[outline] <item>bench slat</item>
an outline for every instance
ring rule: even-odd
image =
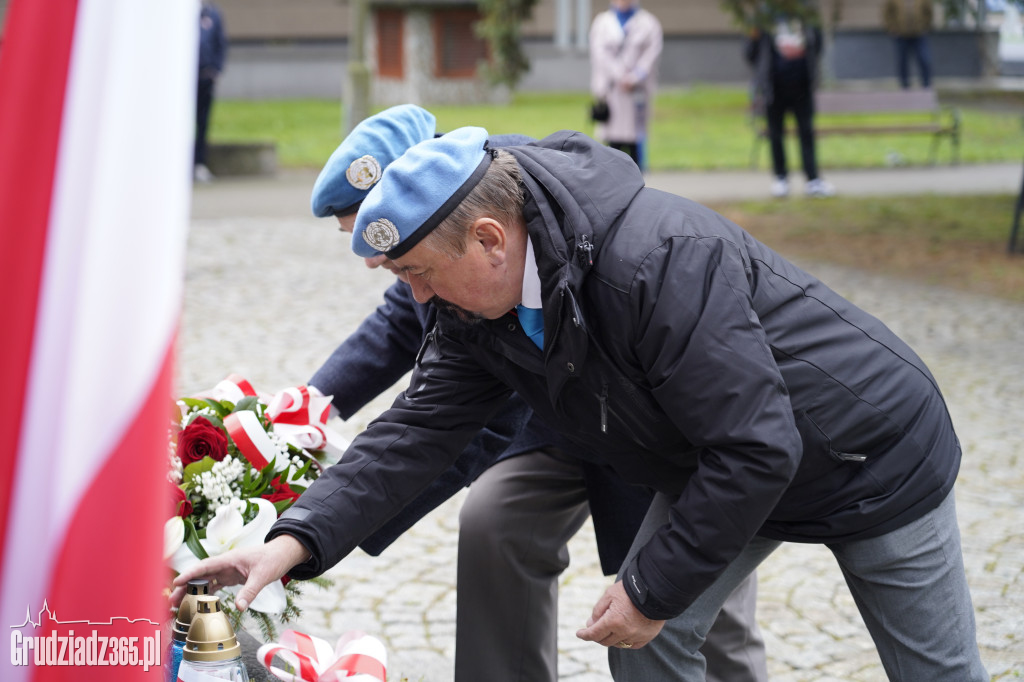
[[[865,126],[824,126],[815,128],[815,135],[846,134],[890,134],[913,133],[950,134],[954,133],[954,128],[951,126],[920,124],[907,124],[909,125]]]
[[[815,110],[822,113],[850,113],[921,112],[936,111],[939,107],[938,99],[934,89],[922,90],[874,91],[819,91],[815,93]]]

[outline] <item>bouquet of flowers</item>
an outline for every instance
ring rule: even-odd
[[[261,396],[242,378],[232,374],[208,393],[177,399],[169,436],[168,477],[175,513],[165,524],[165,558],[176,572],[182,572],[202,559],[236,548],[260,545],[273,523],[344,449],[344,440],[327,426],[331,398],[305,386],[285,390],[272,397]],[[287,623],[301,615],[294,599],[302,591],[298,581],[280,581],[264,588],[246,611],[258,624],[265,641],[276,637],[276,622]],[[237,629],[241,624],[241,614],[233,608],[233,597],[238,587],[223,588],[222,603]]]

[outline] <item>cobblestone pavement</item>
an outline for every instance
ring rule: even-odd
[[[311,176],[273,181],[224,181],[196,190],[189,244],[185,302],[179,348],[178,389],[185,393],[207,388],[230,372],[242,374],[263,391],[271,392],[306,381],[337,344],[376,306],[390,279],[385,273],[367,270],[330,222],[307,217]],[[807,262],[805,266],[844,295],[884,320],[923,356],[944,389],[965,453],[956,493],[968,576],[972,590],[983,657],[994,680],[1024,677],[1024,441],[1024,306]],[[460,496],[443,505],[376,559],[357,551],[328,573],[335,583],[331,590],[310,589],[303,598],[304,615],[296,628],[332,641],[345,631],[359,628],[382,639],[389,653],[389,680],[440,682],[452,679],[455,609],[455,555]],[[766,634],[771,678],[780,682],[871,681],[885,679],[877,655],[830,553],[823,547],[786,544],[759,568],[759,621]],[[570,544],[572,564],[561,579],[559,647],[561,679],[577,682],[608,682],[604,649],[573,636],[610,580],[601,575],[589,523]],[[351,438],[391,402],[388,393],[336,429]],[[709,186],[704,194],[715,199],[729,193]],[[658,179],[671,187],[675,180],[666,176]],[[1005,183],[1015,189],[1019,174]]]

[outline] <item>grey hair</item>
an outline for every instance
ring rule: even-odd
[[[453,259],[464,255],[469,227],[480,217],[493,217],[508,226],[521,222],[524,195],[518,163],[511,153],[499,149],[483,177],[464,199],[424,240],[432,249],[446,254]]]

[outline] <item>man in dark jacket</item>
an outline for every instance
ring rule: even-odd
[[[479,680],[541,682],[557,680],[557,579],[569,564],[567,542],[591,515],[603,571],[613,576],[621,566],[653,497],[649,488],[626,484],[605,466],[581,459],[575,446],[541,423],[517,396],[512,396],[496,417],[475,437],[450,468],[359,546],[375,556],[432,509],[472,482],[460,514],[457,583],[455,681],[475,682]],[[433,305],[414,302],[408,283],[397,281],[386,291],[384,303],[347,338],[309,380],[310,388],[332,396],[332,406],[345,420],[412,370],[424,337],[436,325],[437,311]],[[333,153],[314,184],[310,206],[315,216],[336,218],[343,232],[352,233],[356,208],[389,165],[414,144],[435,136],[435,116],[421,107],[409,104],[392,107],[362,121]],[[710,682],[762,682],[768,680],[763,640],[755,620],[756,580],[751,578],[733,594],[714,626],[702,651],[708,657]],[[495,147],[529,143],[530,137],[505,135],[490,138]],[[369,267],[389,266],[390,260],[381,256],[366,260]],[[509,623],[519,624],[515,637],[509,637]]]
[[[642,176],[626,156],[568,130],[532,144],[491,152],[485,130],[468,128],[414,146],[366,197],[357,216],[352,248],[361,255],[385,254],[408,279],[416,300],[440,306],[439,322],[423,350],[407,391],[352,444],[341,463],[324,474],[274,526],[264,547],[209,561],[177,581],[208,574],[221,582],[246,580],[242,600],[286,573],[298,578],[319,574],[351,550],[363,535],[446,467],[514,390],[544,420],[627,480],[659,491],[624,567],[577,636],[608,646],[616,679],[641,679],[650,663],[644,646],[656,637],[673,643],[678,680],[704,679],[699,646],[725,596],[783,541],[824,543],[834,553],[891,679],[987,681],[975,639],[973,610],[964,572],[952,492],[961,451],[937,383],[918,356],[885,326],[721,216],[685,199],[644,187]],[[522,332],[517,305],[542,310],[541,347]]]

